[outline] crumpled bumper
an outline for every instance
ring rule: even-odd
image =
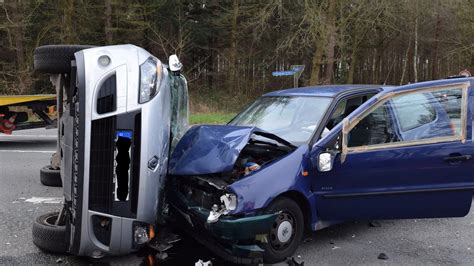
[[[210,211],[203,208],[185,205],[188,203],[184,198],[178,196],[171,200],[171,208],[175,219],[182,221],[177,223],[179,227],[185,231],[199,242],[213,251],[219,256],[229,261],[236,263],[262,263],[263,249],[257,245],[260,242],[266,242],[269,231],[278,214],[268,214],[245,217],[221,216],[217,222],[208,224],[207,219]],[[175,201],[179,198],[178,202]]]
[[[205,228],[214,236],[222,239],[235,240],[240,240],[255,239],[256,235],[268,234],[269,230],[277,215],[278,214],[270,214],[239,218],[231,217],[221,217],[216,223],[207,223],[207,218],[209,215],[209,211],[201,208],[194,208],[192,207],[188,210],[193,213],[195,218],[199,223],[203,223]]]

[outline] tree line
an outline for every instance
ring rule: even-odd
[[[102,45],[130,43],[143,47],[166,63],[169,55],[176,53],[184,64],[191,92],[217,92],[223,95],[255,96],[271,90],[292,86],[293,80],[289,78],[271,76],[273,71],[289,69],[293,65],[306,65],[299,85],[309,85],[343,83],[388,84],[396,85],[441,78],[456,74],[462,69],[474,70],[474,0],[267,0],[230,0],[224,1],[206,0],[0,0],[0,94],[16,93],[20,94],[50,92],[47,79],[32,72],[33,51],[35,47],[47,44],[79,44]]]

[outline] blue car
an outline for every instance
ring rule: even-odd
[[[473,78],[458,78],[418,83],[399,87],[356,85],[307,87],[273,92],[263,95],[226,125],[202,125],[191,128],[179,142],[169,161],[169,172],[167,192],[168,214],[173,223],[228,260],[239,263],[276,262],[284,260],[295,252],[306,231],[314,231],[342,221],[361,219],[389,219],[445,217],[461,217],[469,214],[474,186],[474,164],[471,159],[474,152],[472,123],[474,103]]]

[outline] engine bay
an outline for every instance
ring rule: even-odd
[[[212,210],[214,206],[222,201],[221,196],[225,194],[227,186],[250,175],[254,172],[266,167],[275,161],[283,157],[293,151],[295,147],[287,145],[281,145],[277,143],[258,136],[257,138],[250,138],[247,144],[240,153],[233,167],[232,171],[223,173],[218,173],[201,175],[177,176],[169,179],[174,190],[179,192],[194,206]]]

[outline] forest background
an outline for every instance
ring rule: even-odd
[[[205,121],[215,119],[224,121],[262,93],[293,86],[293,79],[289,77],[272,77],[272,71],[287,70],[293,65],[306,65],[299,82],[300,86],[324,84],[387,84],[397,85],[442,78],[456,74],[465,69],[474,72],[474,0],[270,0],[266,1],[250,0],[198,0],[194,1],[174,0],[0,0],[0,94],[30,94],[55,93],[47,77],[33,72],[33,52],[35,47],[48,44],[74,44],[107,45],[130,43],[143,47],[166,63],[169,55],[176,53],[184,65],[184,72],[188,79],[192,112],[201,114]]]

